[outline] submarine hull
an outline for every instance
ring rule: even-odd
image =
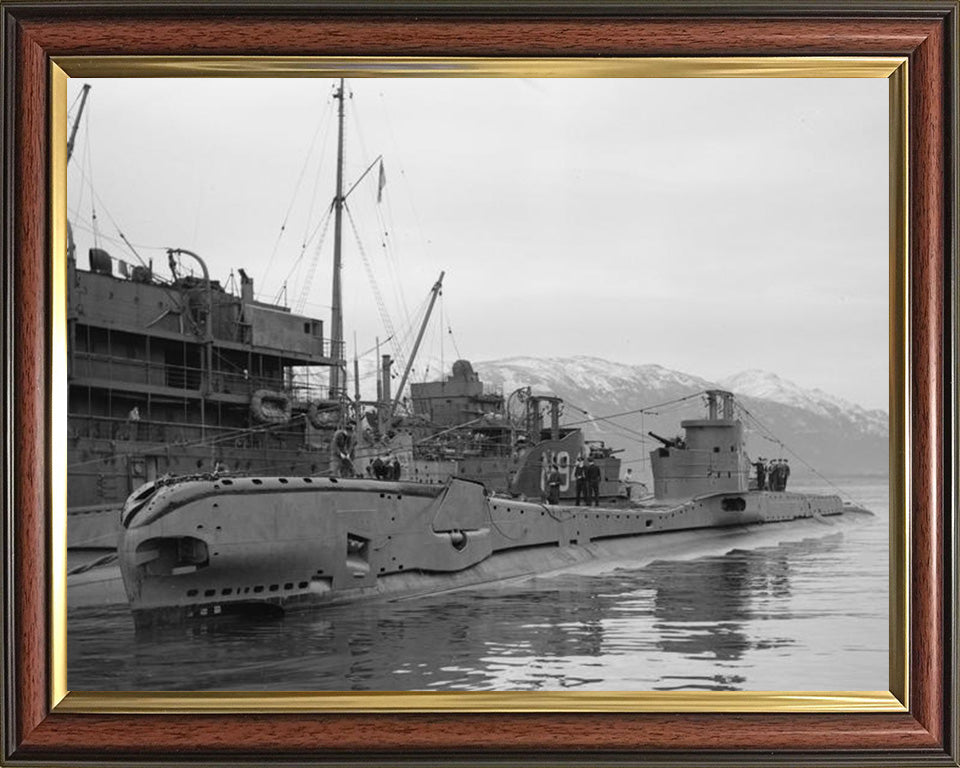
[[[558,569],[606,556],[616,542],[674,532],[759,525],[811,518],[824,519],[865,510],[844,505],[839,497],[787,492],[754,491],[713,493],[677,502],[650,501],[617,508],[552,505],[488,495],[480,483],[455,477],[443,485],[305,477],[301,478],[219,478],[187,480],[143,489],[129,499],[124,512],[119,557],[124,586],[138,629],[234,615],[274,616],[290,611],[380,597],[432,593]]]

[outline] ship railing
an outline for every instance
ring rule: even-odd
[[[258,390],[264,389],[276,391],[285,391],[289,388],[280,375],[268,376],[261,376],[215,371],[211,377],[211,391],[215,393],[249,395]]]
[[[141,384],[179,389],[189,389],[198,390],[201,384],[203,372],[201,368],[192,366],[170,364],[162,362],[89,352],[77,352],[73,354],[72,367],[73,378],[90,378],[134,384]]]
[[[204,370],[200,367],[94,353],[80,352],[73,356],[73,379],[96,379],[127,384],[136,384],[199,392],[204,380]],[[258,375],[242,372],[215,370],[210,376],[210,393],[248,395],[260,389],[283,390],[288,388],[282,373],[271,375]]]
[[[123,441],[144,444],[138,450],[154,449],[162,453],[167,447],[180,446],[203,445],[228,449],[301,449],[305,443],[305,434],[302,424],[302,418],[295,417],[285,424],[266,424],[253,427],[218,425],[214,426],[191,422],[81,414],[70,413],[68,417],[68,437],[73,440],[86,439],[119,442]]]
[[[304,367],[294,367],[292,373],[292,383],[291,388],[297,400],[306,401],[354,399],[351,393],[353,386],[352,377],[336,390],[332,391],[329,385],[329,369],[320,370]]]
[[[498,385],[483,383],[482,394],[488,396],[496,396],[503,397],[503,389],[502,385]]]

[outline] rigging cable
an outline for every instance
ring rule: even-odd
[[[839,495],[843,496],[862,507],[866,505],[853,497],[822,474],[801,456],[788,446],[768,427],[755,416],[738,400],[737,405],[738,409],[750,419],[762,432],[761,436],[771,442],[775,443],[805,466],[809,471],[836,491]]]
[[[140,250],[150,250],[166,252],[170,246],[154,246],[137,243],[129,243],[125,242],[119,238],[104,234],[101,232],[99,237],[109,243],[119,246],[133,247]],[[81,217],[72,218],[72,225],[78,229],[85,231],[92,234],[93,230],[91,226]],[[156,275],[154,279],[158,279]]]
[[[675,405],[693,399],[701,397],[702,393],[698,392],[694,394],[661,403],[621,412],[610,414],[603,416],[593,416],[592,419],[610,419],[640,413],[650,413],[655,414],[661,411],[664,407]],[[569,423],[567,426],[576,426],[583,424],[590,423],[590,419],[582,421]],[[588,414],[590,413],[574,406],[576,409]]]
[[[569,401],[565,401],[565,404],[576,410],[580,411],[589,417],[585,422],[574,422],[565,424],[567,427],[585,423],[592,423],[596,421],[601,421],[605,422],[615,429],[620,431],[621,436],[630,438],[647,445],[649,442],[644,434],[624,425],[618,423],[607,417],[595,417],[584,409]]]
[[[300,315],[305,305],[320,261],[321,251],[327,233],[334,209],[334,205],[332,201],[321,223],[322,227],[313,257],[308,266],[308,271],[304,279],[299,296],[295,305],[295,311]],[[295,262],[287,276],[288,281],[303,255],[302,251],[300,256]]]
[[[326,129],[327,123],[332,113],[332,99],[328,98],[325,105],[326,108],[318,122],[295,184],[287,210],[284,216],[272,251],[264,270],[261,275],[261,281],[265,280],[271,269],[289,220],[316,145],[316,141],[322,130],[324,138],[321,144],[320,159],[317,174],[318,178],[323,161],[323,149],[326,145],[327,136]]]
[[[414,218],[424,255],[429,253],[428,242],[424,234],[424,231],[419,213],[416,207],[412,193],[412,186],[407,178],[405,169],[402,164],[398,166],[399,168],[399,174],[403,182],[406,186],[407,193],[406,198]],[[401,156],[389,112],[386,107],[386,101],[381,90],[379,94],[383,109],[384,121],[398,157]]]
[[[87,109],[84,115],[85,126],[87,139],[85,143],[86,166],[89,176],[89,184],[91,192],[91,222],[93,230],[94,247],[100,248],[98,222],[97,218],[96,203],[97,196],[95,192],[93,177],[93,168],[89,121],[91,109]]]
[[[311,240],[319,228],[319,225],[313,229],[313,234],[310,233],[310,227],[319,193],[320,183],[322,177],[323,159],[324,151],[329,136],[329,132],[324,132],[320,153],[320,159],[314,179],[314,183],[307,216],[305,220],[305,224],[299,256],[295,263],[300,263]],[[332,210],[336,204],[336,198],[331,199],[330,208]],[[334,103],[331,99],[330,104]]]
[[[452,329],[452,325],[448,315],[443,310],[440,315],[442,320],[441,325],[442,327],[444,325],[443,320],[444,316],[446,319],[446,323],[445,321],[447,335],[449,335],[452,346],[457,359],[463,359],[461,355]],[[441,294],[441,310],[445,309],[442,300],[442,292]]]
[[[398,277],[398,271],[390,261],[391,252],[387,245],[388,240],[387,235],[388,229],[382,216],[382,196],[378,185],[377,201],[373,205],[380,233],[380,243],[386,257],[385,261],[388,273],[388,282],[393,288],[395,300],[399,286],[401,300],[397,304],[406,317],[408,324],[410,320],[406,302],[402,294],[402,282]],[[364,265],[374,290],[375,297],[385,330],[390,334],[395,336],[393,323],[379,287],[373,277],[374,271],[363,249],[355,223],[351,221],[364,261]],[[355,130],[362,158],[369,157],[359,114],[360,108],[358,103],[354,103],[353,108],[349,113],[349,117]],[[397,337],[394,350],[397,361],[402,367],[405,363],[406,353],[402,345],[402,339]],[[388,322],[384,322],[383,316],[388,318]],[[353,98],[352,89],[349,96]],[[369,193],[373,195],[372,186]],[[386,204],[389,206],[389,197]]]
[[[86,182],[87,144],[90,142],[86,140],[86,130],[84,133],[84,146],[83,151],[80,155],[81,161],[79,170],[81,179],[79,185],[79,195],[76,207],[71,218],[75,221],[79,216],[83,205],[84,195],[86,188]],[[76,161],[73,166],[76,167]]]
[[[353,232],[370,285],[374,295],[381,321],[390,338],[396,337],[396,332],[379,288],[375,275],[364,247],[350,207],[345,202],[343,207]],[[398,353],[400,352],[399,346],[395,345]]]

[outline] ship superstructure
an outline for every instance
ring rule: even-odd
[[[555,465],[560,476],[560,499],[575,500],[574,466],[577,458],[594,461],[600,469],[599,496],[608,500],[621,496],[620,463],[617,452],[598,440],[586,441],[581,429],[562,425],[563,400],[556,395],[534,392],[528,387],[519,388],[505,397],[502,392],[484,384],[468,359],[454,361],[450,374],[436,381],[410,384],[410,414],[394,416],[390,402],[370,403],[372,410],[364,422],[370,426],[358,439],[357,469],[361,475],[375,458],[395,457],[400,463],[402,478],[419,483],[444,483],[451,477],[468,477],[483,483],[490,492],[532,499],[547,498],[547,477]],[[389,392],[390,359],[385,356],[383,390]]]
[[[323,321],[254,299],[254,282],[240,270],[240,293],[232,294],[207,276],[176,275],[162,280],[149,266],[123,267],[102,250],[92,250],[90,269],[80,269],[72,251],[68,259],[68,436],[68,510],[70,546],[115,546],[121,505],[136,488],[161,476],[219,471],[310,474],[327,469],[328,456],[321,450],[322,434],[314,426],[325,407],[334,407],[317,386],[311,386],[310,369],[333,366],[341,355],[331,354],[331,342],[323,337]]]

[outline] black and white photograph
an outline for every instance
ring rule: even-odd
[[[67,86],[67,686],[76,691],[882,691],[889,690],[890,194],[889,82],[883,78],[738,78],[298,77],[294,78],[71,78]]]

